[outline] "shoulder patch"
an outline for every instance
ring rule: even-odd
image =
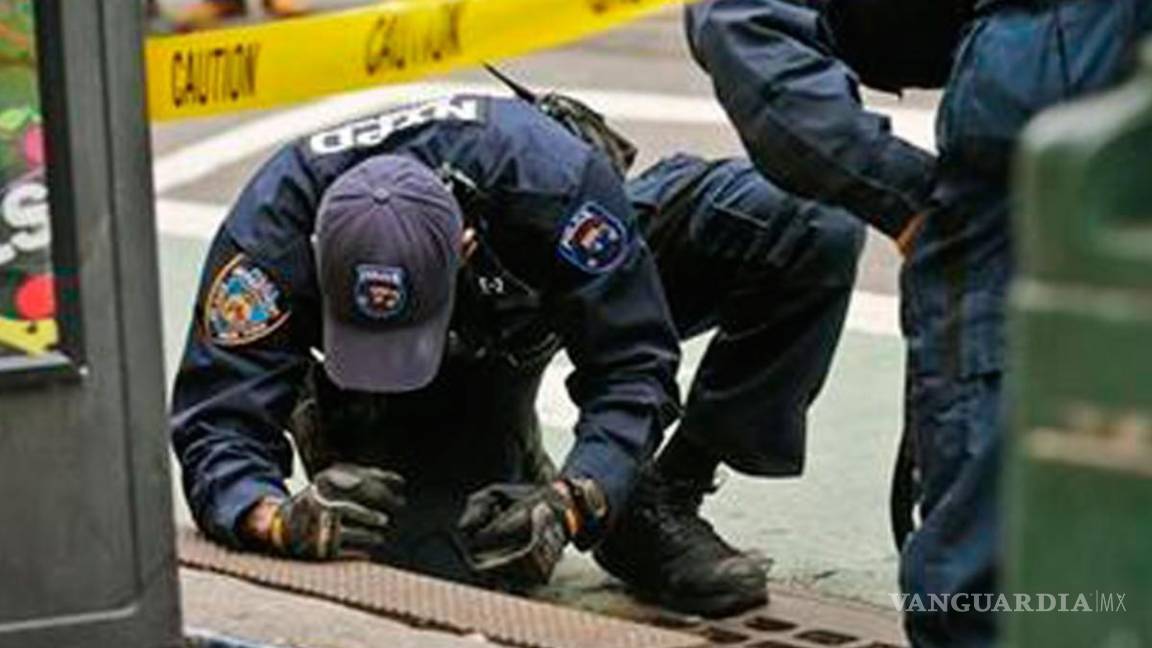
[[[612,270],[624,258],[627,247],[627,231],[622,221],[606,209],[593,202],[587,202],[577,210],[566,223],[562,231],[558,248],[559,255],[569,263],[586,272],[597,274]]]
[[[251,343],[267,336],[280,327],[288,318],[290,313],[283,305],[282,291],[268,273],[249,261],[244,254],[238,254],[219,270],[209,289],[204,306],[204,327],[214,343],[223,346],[238,346]]]

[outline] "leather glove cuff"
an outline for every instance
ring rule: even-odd
[[[596,545],[605,533],[609,514],[607,500],[603,492],[593,479],[581,477],[569,477],[559,480],[564,486],[562,493],[569,502],[569,514],[566,520],[570,539],[578,550],[587,551]],[[574,517],[575,523],[570,522]]]

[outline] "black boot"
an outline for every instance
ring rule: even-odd
[[[595,560],[606,570],[627,584],[643,597],[680,612],[711,617],[731,615],[768,603],[766,570],[760,561],[733,548],[717,535],[710,523],[700,517],[699,510],[705,493],[714,490],[713,484],[670,479],[661,475],[655,467],[649,465],[643,471],[629,505],[609,535],[595,551]]]

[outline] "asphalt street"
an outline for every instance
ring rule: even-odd
[[[902,353],[896,323],[896,277],[900,261],[887,241],[871,237],[862,263],[852,315],[831,378],[811,414],[808,466],[802,478],[779,480],[752,479],[730,472],[705,509],[720,531],[737,545],[756,550],[773,559],[772,579],[776,584],[887,606],[895,590],[896,555],[888,532],[887,497],[892,462],[901,425]],[[286,109],[160,125],[153,128],[161,255],[167,364],[170,376],[178,361],[205,246],[223,212],[250,175],[277,144],[320,127],[402,99],[477,87],[502,91],[480,70],[427,80],[421,85],[381,89],[336,97]],[[575,46],[503,62],[502,67],[532,87],[571,89],[610,116],[641,148],[640,168],[663,156],[683,150],[709,156],[741,155],[740,145],[712,99],[708,80],[692,64],[684,47],[678,16],[671,12]],[[571,441],[569,425],[575,415],[563,392],[564,358],[559,358],[550,374],[540,401],[550,449],[559,459]],[[867,103],[891,114],[897,131],[930,147],[933,95],[912,95],[901,98],[868,95]],[[615,596],[618,589],[586,559],[573,553],[562,567],[555,593],[566,598],[577,592],[585,602]],[[688,345],[682,375],[686,389],[706,339]],[[178,497],[181,520],[188,516]]]

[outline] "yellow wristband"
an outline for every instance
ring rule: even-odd
[[[564,522],[569,538],[576,538],[582,527],[581,516],[568,483],[562,480],[554,481],[552,486],[561,496],[565,502]]]
[[[269,533],[269,540],[273,548],[278,552],[283,553],[285,550],[284,527],[285,526],[283,516],[278,508],[274,514],[270,522]]]
[[[580,516],[574,508],[570,507],[565,510],[565,524],[570,538],[574,538],[578,536],[581,529],[581,525]]]

